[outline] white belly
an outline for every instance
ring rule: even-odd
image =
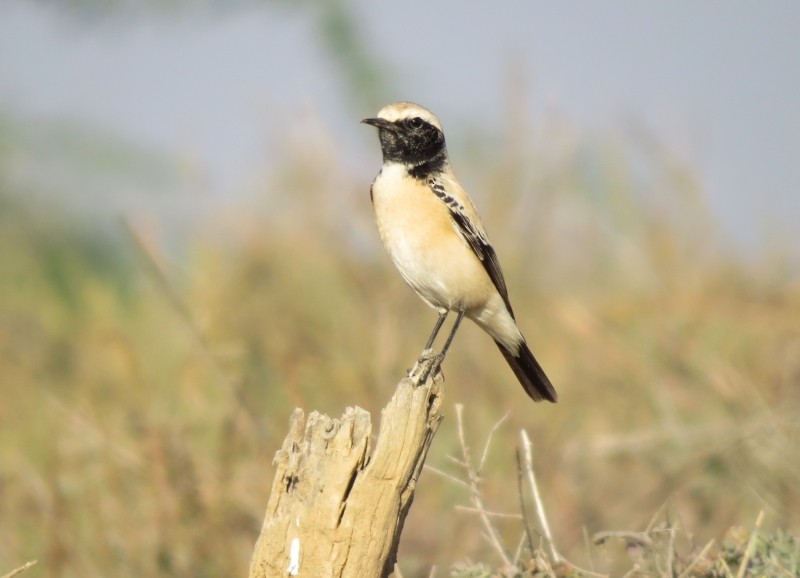
[[[381,238],[393,262],[406,282],[431,306],[439,310],[482,308],[495,290],[481,263],[466,243],[457,234],[446,207],[434,195],[425,183],[408,180],[402,167],[390,165],[384,168],[373,184],[372,194],[377,223]]]

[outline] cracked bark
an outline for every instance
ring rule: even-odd
[[[417,481],[433,437],[442,418],[443,379],[440,373],[419,383],[419,372],[399,382],[393,398],[382,411],[379,435],[371,452],[370,443],[372,428],[369,412],[357,407],[349,407],[338,420],[313,411],[305,421],[303,411],[297,408],[291,417],[289,432],[274,459],[276,470],[263,524],[251,561],[249,578],[269,578],[283,576],[326,578],[384,578],[393,571],[404,520],[412,502]]]

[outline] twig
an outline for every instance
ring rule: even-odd
[[[551,557],[554,563],[558,563],[562,560],[555,546],[541,499],[538,488],[533,469],[532,446],[527,433],[524,429],[520,429],[520,435],[524,451],[525,467],[528,478],[528,482],[532,493],[542,531],[550,549]]]
[[[461,511],[465,512],[482,514],[483,513],[490,517],[503,518],[513,519],[520,520],[524,518],[521,514],[511,513],[494,512],[487,510],[482,511],[476,508],[459,505],[456,505],[455,508],[457,511]]]
[[[734,578],[732,573],[730,570],[730,568],[724,558],[725,557],[719,556],[718,560],[722,565],[726,578]]]
[[[632,569],[625,573],[622,577],[623,578],[629,578],[640,572],[640,568],[638,563],[636,563]]]
[[[578,572],[578,573],[599,578],[609,578],[608,574],[599,573],[593,570],[589,570],[576,565],[563,558],[562,562],[572,569]]]
[[[582,568],[566,559],[557,552],[554,544],[549,534],[549,529],[544,511],[538,491],[532,465],[532,454],[529,440],[526,432],[522,430],[521,435],[523,442],[527,439],[528,444],[525,448],[526,468],[529,476],[532,480],[532,492],[536,499],[537,509],[540,519],[544,518],[543,528],[547,530],[546,538],[550,546],[553,562],[557,564],[565,564],[583,574],[600,578],[608,578],[608,576],[594,571],[594,563],[589,546],[588,535],[584,525],[583,532],[589,554],[592,570]],[[519,492],[522,512],[525,525],[525,534],[528,538],[530,551],[534,552],[532,532],[527,516],[523,498],[522,481],[522,459],[518,448],[517,455]],[[548,571],[552,574],[552,567],[548,564]]]
[[[493,436],[496,431],[506,420],[510,414],[510,410],[501,418],[496,422],[488,434],[487,439],[481,459],[480,463],[477,470],[478,473],[482,472],[487,458],[490,446]]]
[[[460,459],[456,457],[447,454],[446,459],[448,460],[452,463],[460,467],[465,469],[469,467],[468,464],[464,463],[463,460]]]
[[[403,578],[403,575],[400,569],[399,564],[395,563],[394,566],[393,573],[395,578]]]
[[[661,505],[656,511],[651,518],[643,533],[648,535],[652,531],[660,515],[664,512],[666,508],[669,503],[669,500],[665,500]]]
[[[423,469],[428,470],[456,484],[468,489],[470,488],[469,484],[458,478],[433,466],[425,465]]]
[[[27,570],[38,563],[38,560],[31,560],[22,565],[6,574],[1,577],[0,578],[11,578]]]
[[[712,538],[704,547],[700,553],[694,558],[686,568],[677,578],[686,578],[691,570],[695,565],[698,561],[705,557],[710,548],[712,547],[715,542],[716,541]]]
[[[471,496],[471,501],[479,513],[485,532],[486,539],[495,550],[502,560],[505,566],[512,566],[511,561],[501,545],[499,537],[487,514],[483,504],[479,487],[479,479],[477,473],[471,466],[471,462],[468,447],[465,440],[463,418],[463,404],[455,404],[459,439],[465,464],[467,465],[466,470]]]
[[[533,530],[532,525],[529,519],[528,510],[525,504],[523,484],[523,469],[522,462],[521,451],[518,447],[515,453],[517,464],[517,475],[518,493],[520,504],[520,510],[522,514],[525,533],[528,539],[528,546],[532,556],[535,550],[533,540]]]
[[[695,551],[695,538],[689,527],[684,522],[683,518],[679,509],[675,510],[675,515],[677,515],[680,526],[683,530],[689,542],[690,551]]]
[[[583,538],[592,571],[595,571],[595,566],[594,559],[591,546],[587,527],[583,524],[582,529]]]
[[[627,531],[603,531],[595,533],[592,539],[595,545],[601,545],[608,539],[613,538],[623,540],[651,548],[653,547],[653,542],[649,535],[643,532]]]
[[[428,578],[435,578],[436,570],[437,572],[437,568],[434,564],[431,568]]]
[[[742,560],[736,578],[743,578],[747,566],[755,548],[755,544],[758,536],[758,530],[760,529],[764,516],[764,510],[762,509],[759,513],[756,520],[754,529],[747,546]]]
[[[514,556],[514,562],[515,566],[519,564],[526,538],[528,536],[527,527],[522,533],[518,542],[517,548],[516,548]]]
[[[667,576],[672,577],[674,576],[673,569],[674,569],[675,545],[675,536],[676,534],[674,526],[670,525],[669,532],[669,538],[667,556]]]
[[[537,566],[544,566],[547,574],[550,578],[557,578],[555,573],[550,562],[543,554],[541,550],[537,552],[536,557]]]

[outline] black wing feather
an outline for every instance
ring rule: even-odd
[[[481,262],[484,268],[503,299],[510,314],[514,319],[514,314],[510,302],[506,285],[496,253],[483,232],[475,226],[466,214],[462,205],[452,195],[448,194],[443,185],[434,179],[429,179],[428,184],[433,193],[446,205],[457,231],[470,247]]]

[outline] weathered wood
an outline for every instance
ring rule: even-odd
[[[251,562],[249,578],[269,578],[287,576],[314,578],[382,578],[388,576],[394,567],[400,535],[429,446],[442,418],[443,377],[439,374],[420,383],[418,377],[405,378],[399,383],[392,399],[382,411],[380,429],[374,450],[370,453],[371,422],[369,413],[360,408],[348,408],[339,420],[312,411],[305,423],[303,410],[296,409],[291,418],[289,432],[274,461],[276,471],[263,525]]]

